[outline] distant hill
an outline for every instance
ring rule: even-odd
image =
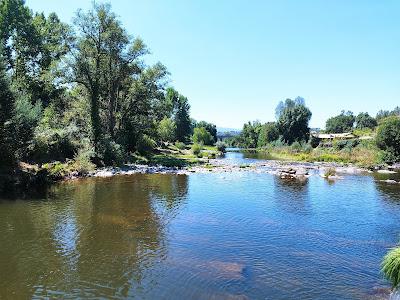
[[[225,138],[231,137],[239,135],[241,131],[240,129],[230,128],[221,127],[217,127],[217,134],[218,138],[222,139]]]
[[[218,134],[219,133],[231,133],[235,132],[240,133],[241,131],[241,129],[231,128],[221,127],[217,127]]]

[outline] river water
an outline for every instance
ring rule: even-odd
[[[106,178],[92,178],[55,184],[41,198],[18,200],[0,199],[0,299],[56,298],[153,299],[380,299],[381,292],[389,286],[379,272],[380,261],[387,250],[398,242],[400,230],[400,187],[377,181],[389,175],[351,175],[331,183],[315,175],[302,182],[286,182],[273,175],[250,172],[234,172],[184,175],[141,174]],[[228,153],[226,159],[242,162],[248,160],[240,153]]]

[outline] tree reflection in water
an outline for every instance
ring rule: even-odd
[[[50,199],[37,200],[29,203],[19,201],[2,204],[11,207],[0,211],[0,234],[6,243],[0,247],[0,269],[3,276],[7,273],[7,280],[0,281],[0,298],[5,298],[14,292],[17,297],[25,298],[46,296],[89,297],[126,297],[133,294],[141,296],[140,286],[146,285],[149,290],[155,282],[151,280],[156,272],[163,272],[162,267],[158,268],[157,264],[166,258],[166,225],[179,211],[187,192],[188,177],[183,175],[140,175],[136,176],[125,176],[103,179],[90,179],[60,184],[52,187],[49,194]],[[22,244],[16,244],[15,241],[26,241]]]

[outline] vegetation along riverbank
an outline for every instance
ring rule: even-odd
[[[166,67],[160,63],[148,65],[145,58],[151,52],[142,39],[130,36],[107,4],[95,4],[86,12],[78,11],[72,24],[63,23],[55,14],[34,13],[21,1],[1,1],[0,83],[1,87],[0,104],[0,167],[1,189],[21,188],[70,177],[84,176],[97,169],[109,166],[123,166],[129,164],[161,165],[167,167],[185,167],[206,162],[224,152],[226,145],[236,146],[267,154],[274,159],[309,162],[333,162],[368,167],[391,165],[400,159],[400,109],[379,112],[375,118],[364,112],[356,116],[349,112],[344,112],[327,120],[325,130],[309,129],[309,123],[312,113],[302,97],[281,101],[276,108],[276,121],[263,124],[257,121],[246,123],[239,135],[219,140],[216,125],[203,121],[198,122],[191,118],[189,99],[180,93],[169,84],[170,75]]]

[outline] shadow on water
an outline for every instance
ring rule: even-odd
[[[151,175],[153,176],[135,176],[100,179],[90,179],[53,185],[47,193],[47,197],[51,197],[52,201],[21,201],[3,202],[0,212],[0,235],[4,242],[0,248],[0,269],[3,277],[0,283],[0,298],[4,299],[14,296],[20,298],[43,297],[129,297],[129,295],[141,295],[143,284],[149,288],[157,283],[152,280],[153,273],[162,272],[157,266],[167,255],[166,227],[170,220],[178,214],[187,191],[188,176]]]

